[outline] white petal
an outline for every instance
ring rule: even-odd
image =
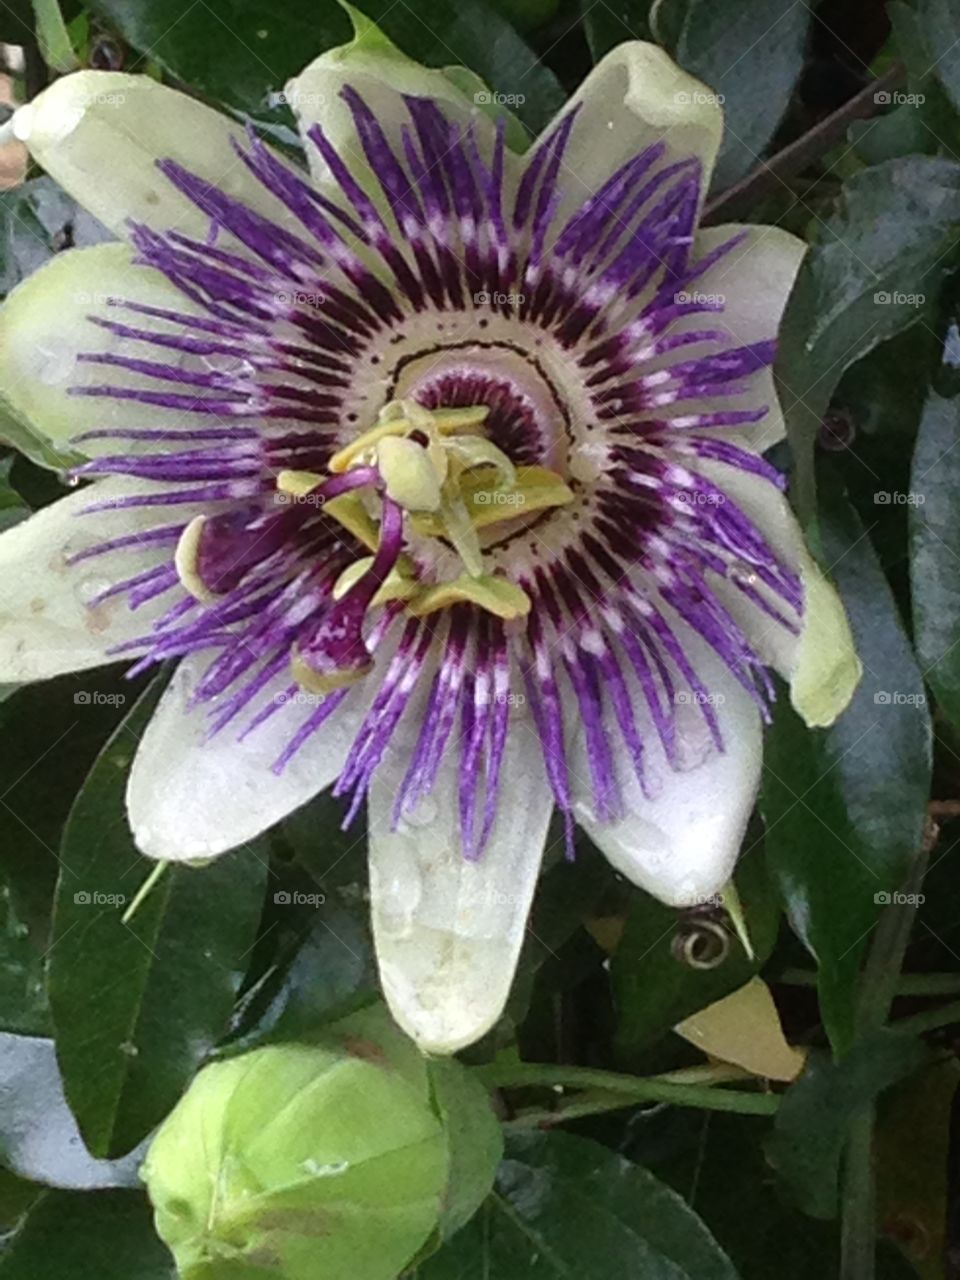
[[[676,709],[684,770],[673,771],[666,759],[642,694],[634,688],[634,703],[648,766],[650,798],[644,796],[624,750],[613,749],[626,816],[614,822],[599,822],[594,811],[585,736],[578,732],[571,748],[571,775],[576,819],[617,870],[659,900],[674,906],[693,906],[716,894],[730,879],[759,786],[762,760],[761,720],[756,706],[711,648],[681,623],[673,622],[676,633],[713,701],[725,748],[722,753],[715,747],[694,696],[678,676]],[[616,729],[611,729],[611,741],[617,744]]]
[[[307,718],[318,710],[315,700],[283,697],[292,680],[286,671],[275,678],[238,720],[208,740],[210,703],[191,704],[193,690],[211,662],[208,656],[190,656],[181,661],[141,741],[130,774],[127,792],[127,813],[137,846],[149,857],[173,861],[206,859],[246,843],[330,785],[340,773],[360,722],[377,688],[373,679],[356,688],[277,775],[272,767]],[[241,741],[237,739],[258,710],[277,698],[285,704]]]
[[[390,830],[394,803],[408,764],[416,725],[392,749],[374,778],[369,801],[370,870],[373,926],[383,989],[397,1022],[428,1052],[452,1053],[479,1039],[498,1019],[509,996],[539,869],[552,806],[538,741],[528,718],[519,710],[511,719],[497,818],[491,839],[479,861],[467,862],[461,852],[457,801],[458,759],[450,750],[432,794],[394,831]]]
[[[94,316],[158,332],[177,332],[176,325],[124,311],[117,303],[132,301],[194,315],[201,312],[157,270],[132,263],[133,251],[124,244],[112,243],[61,253],[14,289],[0,311],[0,386],[7,401],[35,430],[66,454],[69,439],[87,430],[138,427],[176,428],[189,414],[102,397],[68,395],[68,388],[93,385],[138,386],[155,390],[165,385],[119,368],[77,360],[81,353],[133,356],[188,369],[199,367],[197,358],[116,336],[88,319]],[[119,451],[116,439],[84,443],[79,449],[88,456]]]
[[[156,167],[157,158],[174,159],[194,173],[272,217],[286,222],[290,215],[252,177],[231,146],[231,139],[246,141],[243,127],[190,97],[145,76],[115,72],[83,71],[60,78],[14,115],[14,131],[41,166],[75,198],[118,235],[128,234],[127,219],[141,220],[157,228],[175,227],[185,234],[205,238],[211,220],[175,188]]]
[[[464,124],[474,122],[482,137],[490,137],[494,129],[481,105],[462,91],[458,83],[469,81],[469,73],[451,75],[445,70],[429,69],[404,55],[373,23],[351,10],[357,33],[354,41],[321,54],[285,87],[285,98],[296,114],[312,172],[319,185],[334,183],[326,164],[306,134],[314,124],[320,124],[339,155],[359,177],[368,174],[367,188],[373,194],[379,193],[379,184],[370,175],[350,109],[340,96],[344,85],[350,85],[360,94],[377,119],[398,157],[403,155],[401,127],[409,124],[409,113],[401,95],[413,95],[434,100],[448,118]]]
[[[709,328],[725,333],[734,347],[777,338],[786,303],[807,247],[804,241],[777,227],[726,225],[701,230],[697,235],[692,256],[694,263],[741,232],[746,238],[682,291],[691,298],[704,297],[723,302],[723,312],[687,316],[671,327],[670,333]],[[784,437],[785,426],[772,371],[769,367],[752,375],[746,396],[699,397],[688,406],[691,413],[769,407],[766,417],[756,424],[722,433],[759,454]],[[687,413],[688,407],[683,405],[672,412]]]
[[[80,515],[91,503],[149,489],[148,483],[111,477],[57,501],[0,536],[0,682],[26,682],[119,660],[108,656],[108,649],[148,632],[153,618],[170,608],[176,597],[168,593],[132,611],[123,596],[113,597],[91,608],[88,601],[111,585],[170,559],[171,547],[137,546],[69,565],[66,558],[98,543],[164,523],[154,509],[123,509]],[[188,520],[192,508],[177,508],[178,516]]]
[[[723,128],[723,113],[712,90],[677,66],[665,51],[653,44],[633,40],[612,50],[596,65],[547,131],[568,113],[579,108],[564,161],[565,197],[558,216],[561,221],[593,194],[627,160],[662,139],[668,146],[668,163],[696,156],[703,165],[702,192],[708,187]]]
[[[847,706],[863,673],[841,599],[808,551],[800,527],[785,496],[772,485],[727,464],[698,462],[695,468],[723,489],[755,524],[784,563],[800,576],[804,597],[804,611],[801,634],[794,636],[734,590],[721,591],[724,600],[740,623],[758,655],[791,683],[791,702],[810,727],[829,726]],[[754,585],[784,612],[786,607],[759,584]]]

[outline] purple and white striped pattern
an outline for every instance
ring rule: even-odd
[[[268,716],[291,715],[289,744],[273,767],[279,771],[353,691],[333,693],[294,724],[292,703],[269,693],[297,651],[319,670],[369,666],[377,689],[335,788],[357,810],[403,716],[419,716],[419,732],[394,809],[397,822],[429,793],[451,752],[458,761],[462,847],[467,857],[479,857],[493,825],[513,704],[528,699],[556,804],[572,827],[571,732],[576,721],[585,735],[596,816],[613,820],[624,810],[614,761],[625,753],[645,789],[651,740],[678,764],[677,691],[688,690],[717,748],[723,749],[723,726],[683,641],[692,632],[705,641],[766,715],[771,682],[740,621],[753,607],[777,627],[798,632],[802,589],[749,517],[710,477],[721,463],[775,486],[781,479],[760,457],[734,443],[735,432],[763,419],[766,406],[735,407],[774,354],[771,340],[737,347],[709,320],[723,305],[695,292],[696,282],[741,240],[737,236],[698,261],[691,252],[702,184],[697,160],[668,163],[662,143],[636,154],[563,222],[556,212],[570,185],[564,158],[577,113],[569,113],[522,163],[507,151],[504,134],[453,124],[433,101],[409,97],[397,147],[354,89],[343,89],[367,164],[350,167],[317,125],[308,135],[332,174],[331,194],[323,194],[251,136],[237,151],[252,177],[288,209],[300,231],[280,226],[171,161],[158,162],[168,180],[211,219],[206,241],[139,224],[132,231],[137,256],[183,291],[183,312],[121,301],[114,318],[90,317],[122,343],[123,354],[90,351],[80,358],[101,371],[72,394],[126,402],[130,429],[86,433],[77,443],[116,438],[118,448],[77,469],[80,476],[127,475],[152,483],[117,505],[157,507],[157,527],[135,538],[164,553],[156,567],[110,586],[134,608],[163,595],[170,605],[143,635],[116,651],[137,656],[135,670],[200,650],[210,657],[195,698],[209,703],[210,731],[250,739]],[[405,549],[427,582],[436,564],[406,527],[403,513],[384,500],[377,568],[337,602],[331,592],[344,569],[369,551],[313,501],[280,500],[275,478],[283,468],[324,472],[332,452],[370,426],[398,383],[401,367],[422,367],[412,393],[429,408],[486,404],[488,436],[516,462],[560,468],[577,496],[573,506],[542,512],[534,522],[508,521],[488,543],[492,567],[522,585],[533,603],[526,620],[508,623],[466,604],[417,620],[396,603],[370,613],[372,591]],[[209,511],[196,563],[210,602],[185,594],[173,565],[173,550],[187,522],[177,509],[202,503]],[[561,357],[565,381],[547,378],[540,357],[545,348]],[[600,460],[586,476],[570,462],[583,446]],[[327,494],[378,479],[350,471]],[[120,538],[82,553],[104,558],[133,540]],[[376,657],[387,634],[393,636],[389,661]],[[371,401],[366,389],[374,374],[383,394]]]

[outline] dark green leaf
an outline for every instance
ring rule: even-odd
[[[6,294],[18,283],[41,267],[56,253],[69,248],[96,244],[112,238],[103,226],[79,205],[48,176],[41,176],[0,195],[0,293]]]
[[[109,1191],[83,1195],[50,1192],[36,1205],[0,1261],[0,1280],[89,1280],[176,1280],[176,1271],[169,1253],[154,1233],[149,1205],[144,1195],[122,1191]]]
[[[458,1061],[434,1057],[428,1063],[434,1105],[443,1122],[450,1149],[448,1189],[439,1230],[444,1238],[449,1238],[464,1226],[490,1191],[503,1151],[502,1130],[492,1111],[492,1103],[486,1091]]]
[[[783,406],[796,464],[796,502],[804,523],[809,524],[815,512],[813,445],[825,411],[843,371],[877,344],[922,318],[923,306],[932,302],[937,283],[951,265],[951,253],[960,223],[960,165],[951,160],[913,155],[874,166],[854,176],[844,185],[839,210],[818,228],[817,237],[800,270],[781,329],[778,368]]]
[[[29,928],[18,916],[10,889],[0,884],[0,1029],[25,1034],[48,1034],[51,1028],[44,978],[43,951],[31,934]]]
[[[957,42],[957,34],[960,29],[960,4],[955,0],[920,0],[917,11],[917,18],[930,59],[929,68],[939,79],[956,109],[960,110],[960,49]]]
[[[0,1033],[0,1163],[24,1179],[61,1188],[85,1190],[107,1187],[137,1186],[138,1153],[119,1161],[97,1160],[85,1149],[75,1121],[65,1101],[53,1042],[48,1039]]]
[[[960,395],[944,396],[931,387],[923,410],[913,461],[908,508],[910,527],[911,577],[914,626],[917,651],[926,680],[936,696],[937,702],[956,727],[960,725],[960,528]],[[955,325],[951,329],[954,347],[960,339]]]
[[[780,910],[759,850],[745,856],[737,872],[736,879],[757,961],[751,962],[738,942],[734,940],[727,960],[714,970],[697,970],[682,964],[673,953],[672,944],[677,924],[677,913],[646,894],[636,894],[623,936],[611,962],[611,975],[620,1016],[617,1031],[618,1056],[629,1062],[687,1016],[742,987],[767,959],[776,940]]]
[[[676,1193],[644,1169],[590,1141],[557,1132],[510,1139],[494,1193],[470,1224],[417,1271],[417,1280],[543,1280],[575,1277],[591,1280],[736,1280],[736,1270],[698,1217]]]
[[[775,1118],[774,1131],[768,1143],[768,1155],[800,1208],[815,1218],[835,1217],[838,1207],[840,1162],[851,1119],[864,1107],[877,1098],[882,1091],[930,1061],[929,1050],[919,1041],[886,1028],[862,1039],[840,1063],[833,1063],[825,1053],[812,1053],[803,1076],[786,1094]]]
[[[11,456],[0,461],[0,531],[11,527],[30,514],[29,508],[11,482],[10,473],[15,458]]]
[[[295,914],[299,922],[269,968],[245,996],[227,1049],[231,1053],[265,1043],[308,1037],[321,1027],[377,992],[377,977],[365,903],[352,911],[331,896],[315,905],[292,900],[295,893],[309,899],[310,891],[274,890],[263,929],[283,930],[282,916]],[[309,911],[311,922],[305,929],[299,923]]]
[[[71,812],[62,843],[63,870],[58,887],[48,985],[66,1093],[91,1152],[105,1156],[127,1152],[161,1120],[225,1030],[258,928],[267,872],[267,863],[249,848],[224,856],[203,868],[170,866],[127,925],[122,922],[124,907],[156,865],[137,852],[127,824],[124,796],[128,766],[159,694],[159,682],[144,694],[101,753]]]
[[[350,40],[351,26],[344,9],[334,0],[289,0],[266,9],[254,0],[216,0],[198,5],[189,0],[94,0],[90,7],[108,22],[135,48],[146,54],[171,75],[223,106],[270,126],[290,126],[288,109],[277,104],[286,82],[321,52]],[[517,113],[532,130],[543,126],[563,100],[554,75],[542,66],[510,25],[482,0],[473,0],[469,6],[448,4],[445,0],[419,0],[416,11],[388,0],[368,0],[361,8],[404,52],[431,67],[461,63],[479,74],[497,91],[523,97]]]
[[[757,164],[787,107],[803,66],[804,47],[812,15],[807,5],[788,0],[683,0],[684,19],[674,53],[679,63],[723,98],[725,130],[713,182],[714,190],[723,190]]]
[[[615,4],[597,3],[592,0],[580,0],[586,35],[594,61],[598,61],[609,51],[625,41],[636,39],[649,40],[653,39],[649,19],[654,0],[619,0]]]
[[[890,893],[898,889],[922,840],[931,774],[931,727],[922,681],[885,580],[863,528],[842,494],[826,492],[823,537],[824,553],[845,604],[864,669],[863,679],[849,707],[830,730],[808,730],[783,696],[779,701],[767,743],[761,806],[767,826],[766,853],[794,927],[819,965],[821,1012],[835,1048],[842,1052],[851,1040],[854,990],[862,949]]]
[[[136,689],[112,668],[62,677],[50,682],[22,687],[0,703],[0,858],[3,880],[9,888],[18,918],[26,924],[41,953],[49,943],[49,916],[58,867],[60,837],[71,803],[94,759],[122,713],[123,706],[135,696]]]

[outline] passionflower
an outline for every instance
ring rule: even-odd
[[[553,810],[584,829],[621,873],[668,904],[692,904],[728,882],[756,793],[774,669],[789,680],[793,704],[811,725],[828,724],[847,703],[860,672],[841,605],[809,556],[765,450],[784,434],[770,367],[779,320],[803,246],[778,228],[697,225],[722,129],[717,100],[652,44],[627,43],[604,58],[540,139],[530,144],[467,71],[422,69],[358,15],[354,42],[317,58],[285,91],[301,123],[309,175],[234,122],[147,77],[85,71],[59,80],[15,115],[12,128],[47,170],[122,239],[62,254],[13,292],[0,319],[0,377],[13,410],[92,482],[4,535],[0,550],[6,581],[0,680],[31,680],[127,658],[137,670],[180,659],[131,767],[127,810],[138,847],[157,860],[203,860],[244,843],[328,786],[368,812],[372,915],[384,991],[398,1020],[428,1051],[454,1051],[479,1037],[501,1014],[516,964]]]

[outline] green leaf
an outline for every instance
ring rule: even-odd
[[[90,214],[80,206],[48,176],[43,175],[0,195],[0,293],[6,294],[19,282],[36,271],[56,253],[74,247],[81,247],[103,242],[112,238],[105,228]]]
[[[924,407],[912,463],[908,510],[910,529],[911,581],[915,642],[925,677],[943,711],[955,726],[960,728],[960,564],[960,422],[960,395],[944,396],[931,387]],[[952,324],[946,353],[952,365],[960,335]]]
[[[67,1189],[87,1190],[106,1187],[137,1186],[138,1152],[120,1161],[97,1160],[85,1149],[72,1114],[65,1100],[52,1039],[0,1033],[0,1094],[4,1105],[0,1111],[0,1163],[23,1179]]]
[[[960,49],[957,44],[957,32],[960,27],[960,3],[956,0],[920,0],[917,10],[917,17],[930,57],[929,69],[935,73],[956,109],[960,111]]]
[[[455,1059],[434,1058],[428,1061],[428,1072],[433,1092],[433,1103],[443,1123],[449,1149],[448,1192],[439,1229],[444,1238],[450,1238],[467,1223],[490,1191],[503,1153],[503,1131],[493,1112],[491,1099],[479,1082]]]
[[[42,950],[31,937],[29,928],[18,916],[10,889],[5,885],[0,885],[0,1029],[25,1034],[49,1034],[50,1020],[45,987]]]
[[[842,1053],[851,1043],[856,976],[865,943],[883,908],[885,896],[898,889],[922,840],[931,777],[931,725],[922,682],[888,586],[861,523],[842,495],[827,491],[823,533],[824,554],[845,604],[865,675],[851,703],[832,728],[809,731],[784,698],[779,699],[766,745],[761,807],[767,828],[766,853],[794,928],[818,963],[821,1012],[835,1049]]]
[[[844,183],[839,210],[822,224],[798,275],[781,329],[777,370],[788,431],[796,464],[795,499],[802,521],[809,526],[815,514],[814,442],[823,416],[843,371],[881,342],[923,318],[923,305],[931,303],[939,279],[950,269],[960,221],[960,166],[951,160],[910,155],[868,168]]]
[[[63,868],[58,886],[48,984],[59,1058],[67,1096],[91,1152],[105,1156],[127,1152],[164,1117],[196,1070],[225,1031],[259,923],[268,865],[252,848],[229,854],[202,868],[170,866],[127,925],[122,912],[156,864],[138,854],[129,831],[124,804],[127,768],[160,692],[159,680],[143,695],[101,753],[70,813],[61,848]]]
[[[712,970],[696,970],[685,965],[673,954],[672,943],[677,928],[678,914],[646,894],[636,893],[622,938],[611,961],[611,978],[620,1015],[616,1035],[617,1057],[627,1062],[635,1059],[681,1020],[743,986],[767,960],[776,940],[781,910],[769,879],[759,850],[745,856],[735,876],[757,960],[751,962],[735,938],[724,964]]]
[[[125,1191],[109,1191],[83,1195],[50,1192],[35,1206],[0,1261],[0,1280],[99,1280],[176,1280],[176,1271],[170,1255],[153,1231],[151,1213],[145,1195]]]
[[[10,473],[15,459],[12,455],[0,461],[0,531],[11,527],[30,514],[30,509],[11,482]]]
[[[311,897],[309,890],[273,889],[264,923],[264,937],[291,929],[290,937],[283,939],[271,964],[243,999],[227,1049],[231,1054],[266,1043],[309,1038],[317,1030],[377,993],[377,975],[365,904],[352,911],[332,896],[299,912],[299,899]],[[299,920],[308,912],[313,921],[304,928]],[[284,917],[294,914],[296,922],[287,927]]]
[[[654,40],[650,25],[650,12],[653,7],[653,0],[623,0],[612,6],[606,3],[596,3],[592,0],[580,0],[586,36],[594,62],[598,61],[608,52],[620,44],[633,39]]]
[[[841,1158],[852,1118],[890,1086],[929,1062],[931,1054],[921,1041],[886,1028],[862,1039],[840,1063],[833,1063],[824,1053],[814,1052],[801,1079],[787,1091],[774,1120],[774,1131],[768,1143],[768,1156],[800,1209],[814,1217],[831,1218],[837,1215]]]
[[[291,0],[266,8],[255,0],[233,0],[226,18],[209,4],[194,4],[187,0],[92,0],[91,9],[115,28],[132,46],[151,58],[173,77],[225,107],[269,126],[290,128],[289,110],[278,103],[286,82],[321,52],[349,41],[353,30],[343,8],[334,0]],[[542,127],[562,103],[563,95],[553,74],[540,64],[511,26],[483,0],[471,0],[470,6],[452,5],[443,0],[418,0],[415,17],[407,6],[398,6],[390,0],[368,0],[361,8],[406,54],[432,67],[461,63],[479,74],[495,91],[524,96],[516,111],[531,130]]]
[[[804,48],[811,21],[811,9],[792,0],[683,0],[683,23],[673,53],[679,63],[723,98],[725,130],[712,185],[715,190],[724,190],[758,163],[787,107],[803,66]]]
[[[57,878],[60,836],[72,801],[94,759],[122,713],[123,705],[136,694],[136,686],[124,680],[115,669],[103,669],[22,687],[0,702],[0,844],[3,855],[3,878],[9,888],[17,917],[26,925],[39,952],[45,952],[49,943],[49,920],[53,890]]]
[[[736,1271],[702,1222],[679,1195],[641,1167],[591,1141],[558,1132],[510,1139],[495,1192],[468,1226],[415,1273],[418,1280],[570,1280],[706,1280],[736,1280]]]

